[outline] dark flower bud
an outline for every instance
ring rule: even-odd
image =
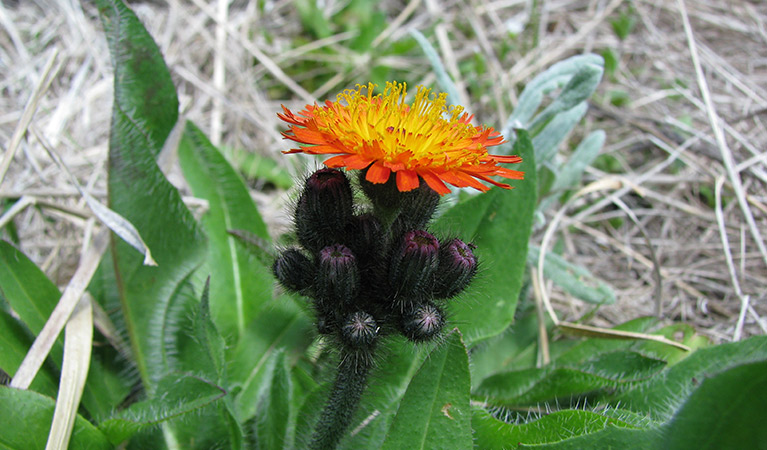
[[[298,240],[307,249],[315,251],[335,241],[353,215],[353,201],[351,187],[349,181],[344,173],[335,169],[324,168],[317,171],[310,176],[306,181],[303,192],[297,203],[295,219]]]
[[[402,202],[399,215],[395,221],[393,226],[397,235],[407,230],[422,229],[428,224],[435,212],[440,200],[440,195],[430,188],[421,177],[419,187],[414,190],[402,193]]]
[[[369,198],[376,209],[393,210],[397,209],[400,205],[402,199],[402,195],[397,186],[395,176],[390,176],[385,183],[373,183],[367,180],[366,177],[369,168],[359,171],[359,176],[360,186],[367,197]]]
[[[360,311],[349,314],[341,327],[341,337],[346,344],[355,348],[363,348],[371,346],[374,342],[378,334],[379,327],[373,316],[365,312]]]
[[[324,248],[320,251],[319,260],[318,293],[322,296],[335,302],[350,303],[358,293],[360,281],[359,273],[355,257],[351,250],[347,247],[340,244],[335,244]]]
[[[316,324],[317,329],[320,334],[328,335],[333,333],[333,321],[328,317],[324,314],[318,313]]]
[[[389,272],[389,281],[391,286],[395,291],[395,295],[406,298],[418,295],[431,286],[433,275],[438,266],[439,243],[434,236],[425,231],[417,230],[405,233],[398,248],[392,256]]]
[[[404,313],[402,317],[402,330],[404,335],[409,339],[416,342],[429,340],[439,334],[445,324],[444,315],[441,310],[437,306],[430,302],[417,305],[412,309]]]
[[[367,258],[371,259],[380,258],[384,247],[384,238],[383,228],[378,218],[372,214],[367,213],[354,217],[347,227],[346,235],[349,246],[355,254],[361,258]]]
[[[304,291],[311,287],[314,281],[316,271],[314,266],[308,257],[296,249],[288,249],[281,254],[275,261],[272,267],[273,273],[279,282],[286,288],[293,291],[300,292]]]
[[[477,259],[472,251],[472,246],[458,239],[453,239],[441,245],[439,257],[439,267],[436,273],[436,277],[434,289],[434,294],[435,298],[449,298],[457,295],[465,289],[470,283],[477,270]]]

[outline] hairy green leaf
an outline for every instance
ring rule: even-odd
[[[767,359],[767,336],[755,336],[746,340],[733,343],[727,343],[698,350],[672,366],[658,376],[618,396],[614,400],[619,401],[624,408],[648,414],[656,420],[663,420],[669,418],[675,408],[706,376],[740,364]]]
[[[141,234],[158,264],[157,268],[143,266],[139,253],[122,241],[113,239],[112,254],[115,261],[117,286],[136,364],[145,386],[152,392],[156,383],[166,371],[165,338],[171,301],[190,274],[201,262],[205,251],[205,238],[184,204],[179,193],[165,178],[155,161],[178,116],[178,103],[172,81],[157,46],[132,11],[121,0],[98,0],[97,4],[106,33],[114,69],[114,97],[108,166],[108,191],[109,207],[132,223]]]
[[[469,401],[470,384],[467,352],[459,333],[454,331],[446,339],[445,343],[432,352],[410,383],[381,449],[467,449],[472,448],[471,423],[471,411]]]
[[[520,424],[509,424],[495,418],[483,409],[476,407],[473,409],[472,422],[475,439],[475,448],[486,450],[499,450],[514,449],[524,444],[531,445],[557,442],[584,434],[590,433],[610,427],[631,427],[629,423],[595,412],[580,410],[569,410],[553,412],[538,419]]]
[[[465,239],[470,239],[477,247],[475,252],[483,268],[474,281],[468,295],[458,300],[453,300],[450,306],[451,318],[458,325],[469,344],[494,336],[505,330],[512,321],[523,279],[533,213],[536,205],[537,187],[534,150],[526,130],[517,130],[518,136],[513,153],[522,156],[524,162],[513,169],[525,171],[525,180],[515,183],[515,189],[510,192],[496,188],[456,205],[441,216],[432,228],[444,234],[456,234]]]
[[[243,181],[226,160],[194,124],[188,121],[178,149],[181,166],[195,196],[208,200],[209,208],[202,221],[209,240],[208,251],[208,267],[210,271],[210,306],[213,319],[222,334],[233,342],[237,342],[260,309],[264,302],[270,298],[273,281],[270,268],[261,263],[237,243],[235,237],[228,234],[228,230],[236,229],[245,230],[268,241],[269,235]]]
[[[223,397],[226,393],[223,389],[208,381],[197,377],[180,374],[171,374],[161,379],[157,385],[157,390],[161,395],[136,403],[99,424],[99,427],[115,446],[142,430],[150,428],[168,420],[198,410]]]
[[[55,406],[55,401],[51,398],[29,390],[23,390],[0,386],[0,411],[3,411],[3,422],[0,434],[0,448],[12,450],[32,450],[45,448],[51,424]],[[81,416],[77,414],[68,448],[72,450],[81,449],[111,449],[112,447],[103,433]]]
[[[282,448],[286,448],[288,443],[292,441],[291,435],[294,431],[295,419],[295,412],[291,410],[292,382],[284,351],[280,351],[276,355],[271,379],[268,388],[260,399],[256,413],[255,430],[256,448],[266,450]]]

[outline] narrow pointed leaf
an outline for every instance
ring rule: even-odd
[[[284,351],[280,351],[276,356],[269,388],[260,399],[256,415],[256,424],[255,428],[256,448],[265,450],[282,448],[286,448],[288,442],[292,441],[290,435],[293,431],[295,417],[295,413],[291,410],[292,382]]]
[[[136,363],[143,381],[150,392],[166,370],[164,337],[171,300],[189,274],[201,263],[205,250],[205,238],[184,204],[179,193],[165,178],[155,161],[178,116],[178,103],[172,81],[157,46],[133,12],[121,0],[98,0],[97,4],[105,30],[114,68],[114,96],[108,165],[108,191],[109,207],[134,225],[152,251],[158,267],[143,266],[141,255],[121,240],[113,239],[112,255],[115,260],[118,291]]]
[[[228,234],[228,230],[238,229],[250,232],[262,239],[269,239],[266,227],[251,198],[244,182],[219,152],[196,126],[188,121],[179,146],[179,156],[182,168],[195,196],[208,200],[210,208],[201,221],[209,238],[208,257],[210,272],[210,308],[213,319],[222,334],[236,341],[243,335],[246,325],[252,322],[264,302],[270,298],[273,284],[270,266],[264,265],[238,244],[235,237]]]

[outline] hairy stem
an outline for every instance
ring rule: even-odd
[[[361,355],[356,352],[342,351],[341,360],[336,378],[328,400],[317,425],[309,449],[314,450],[334,450],[351,421],[366,386],[366,382],[372,359],[369,354]]]

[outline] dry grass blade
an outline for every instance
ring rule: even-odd
[[[47,443],[46,450],[67,450],[71,435],[90,366],[93,332],[93,318],[90,295],[85,295],[81,298],[66,325],[65,332],[64,351],[62,368],[58,394],[51,427]]]
[[[15,388],[24,389],[28,388],[64,327],[86,289],[97,268],[108,243],[108,231],[103,231],[93,238],[92,244],[83,255],[76,271],[66,288],[54,310],[19,367],[10,385]]]
[[[616,339],[639,340],[645,340],[657,342],[677,348],[686,351],[692,350],[687,346],[659,335],[648,334],[609,329],[567,322],[560,322],[557,327],[568,334],[591,337]]]
[[[58,73],[62,63],[57,64],[54,68],[58,55],[58,50],[54,50],[40,76],[39,81],[29,100],[15,129],[2,160],[0,163],[0,186],[2,184],[18,147],[26,133],[28,127],[32,120],[40,102]]]
[[[157,266],[156,262],[153,258],[150,250],[133,224],[122,216],[101,203],[82,188],[78,181],[58,154],[49,146],[44,138],[33,128],[33,132],[48,153],[52,160],[63,170],[68,174],[72,182],[96,217],[122,239],[144,255],[143,265]]]
[[[740,175],[735,169],[736,165],[732,153],[727,144],[720,122],[721,120],[716,111],[712,102],[707,82],[699,60],[696,46],[684,0],[678,0],[679,9],[682,16],[685,32],[701,95],[705,104],[707,115],[726,169],[728,177],[732,186],[742,212],[765,263],[767,263],[767,248],[748,205]]]

